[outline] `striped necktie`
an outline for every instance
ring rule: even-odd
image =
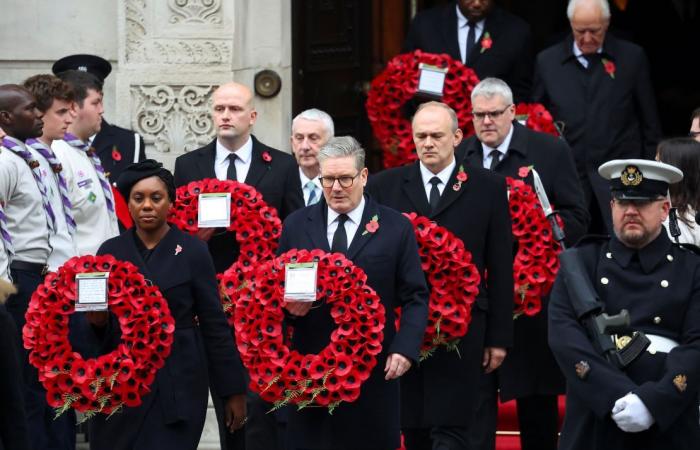
[[[49,229],[55,233],[56,229],[55,219],[55,215],[50,203],[47,188],[42,179],[39,162],[35,160],[33,155],[25,146],[22,142],[9,136],[2,138],[2,145],[23,159],[30,168],[38,188],[41,194],[41,199],[47,218],[47,222]]]
[[[316,195],[316,186],[312,181],[308,181],[305,185],[309,191],[309,198],[308,196],[307,206],[313,205],[319,201],[320,197]]]
[[[0,206],[0,237],[3,242],[5,250],[11,258],[15,254],[13,245],[11,237],[9,233],[7,222],[7,218],[1,205]]]
[[[62,165],[50,147],[46,145],[42,142],[36,139],[30,139],[26,141],[26,145],[35,150],[45,158],[51,167],[56,177],[63,208],[63,212],[68,230],[71,236],[76,232],[76,223],[73,217],[72,210],[72,205],[68,193],[68,187],[62,172]]]
[[[110,212],[114,212],[114,200],[113,200],[111,187],[108,181],[103,167],[99,158],[94,149],[77,137],[69,133],[65,133],[64,139],[68,144],[77,149],[84,151],[90,159],[91,162],[96,172],[105,197],[107,208]]]

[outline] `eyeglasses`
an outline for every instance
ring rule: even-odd
[[[324,188],[332,188],[337,180],[342,188],[350,188],[353,184],[355,179],[359,176],[361,172],[359,172],[354,176],[329,177],[319,177],[321,184]]]
[[[483,121],[487,116],[492,120],[496,120],[502,115],[509,109],[511,105],[509,105],[501,110],[492,111],[486,112],[482,112],[472,111],[472,113],[474,120]]]
[[[688,137],[692,138],[696,138],[696,137],[700,136],[700,131],[691,131],[688,133]]]

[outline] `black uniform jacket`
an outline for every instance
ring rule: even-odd
[[[560,442],[560,449],[696,449],[700,440],[700,428],[698,424],[698,391],[700,376],[700,256],[671,243],[663,228],[655,240],[639,251],[627,247],[615,238],[583,242],[578,249],[593,285],[608,314],[618,314],[623,308],[629,311],[632,329],[671,339],[679,344],[669,352],[644,353],[625,370],[620,370],[609,363],[595,351],[576,315],[562,277],[558,277],[553,290],[549,307],[549,344],[567,380],[567,409]],[[655,419],[655,423],[649,430],[638,433],[624,433],[610,417],[615,401],[631,392],[637,394]],[[581,370],[587,364],[588,370]]]
[[[416,362],[427,320],[428,291],[422,271],[415,236],[410,222],[395,211],[383,206],[367,196],[361,224],[351,242],[346,255],[355,265],[363,269],[368,276],[367,283],[375,290],[386,310],[383,347],[371,375],[362,386],[359,398],[354,403],[342,403],[330,416],[325,408],[309,408],[289,413],[288,436],[291,449],[308,448],[359,450],[364,449],[394,449],[400,446],[399,380],[384,381],[384,370],[387,354],[398,353]],[[280,242],[279,254],[291,249],[320,249],[330,252],[327,236],[327,204],[323,201],[295,212],[286,219]],[[294,321],[293,347],[303,353],[317,353],[328,344],[331,333],[336,327],[327,304],[323,303],[320,307],[313,309],[305,316]],[[374,233],[363,234],[365,224],[377,214],[379,227]],[[396,332],[394,308],[402,308],[400,330]]]
[[[567,244],[572,245],[582,237],[588,227],[589,217],[575,167],[571,150],[564,140],[547,134],[533,131],[517,122],[513,122],[513,134],[506,154],[495,168],[495,172],[520,180],[518,172],[521,167],[533,166],[540,177],[550,202],[563,220]],[[542,298],[542,311],[535,316],[520,316],[514,322],[514,345],[498,372],[501,400],[506,401],[513,398],[539,394],[558,394],[564,392],[564,380],[547,344],[547,298]],[[482,168],[483,154],[482,144],[475,135],[465,140],[466,160],[473,165]],[[524,181],[533,186],[532,175],[530,172]]]
[[[205,244],[196,238],[172,226],[167,234],[144,260],[144,253],[149,253],[138,239],[133,229],[107,241],[98,249],[98,254],[110,254],[120,260],[129,261],[136,265],[144,276],[158,287],[165,298],[176,323],[173,346],[164,366],[159,370],[148,394],[143,397],[143,405],[115,414],[107,420],[101,415],[91,420],[90,433],[91,449],[196,449],[203,428],[208,400],[208,387],[210,382],[221,397],[244,393],[246,389],[243,368],[221,305],[213,265]],[[111,351],[119,341],[118,325],[113,316],[103,342],[103,352]]]
[[[379,202],[402,212],[414,212],[427,217],[449,230],[462,240],[481,276],[480,292],[472,310],[472,317],[467,334],[459,343],[460,358],[455,354],[441,349],[402,377],[402,427],[468,426],[476,407],[476,398],[482,371],[481,364],[484,347],[510,347],[512,343],[513,274],[512,237],[505,182],[503,177],[480,168],[463,165],[468,178],[457,191],[453,188],[460,165],[459,159],[442,194],[436,211],[431,214],[418,163],[384,171],[370,178],[369,190]]]
[[[133,131],[116,126],[109,123],[103,117],[101,128],[92,142],[92,147],[94,147],[106,172],[109,173],[109,180],[115,183],[122,171],[132,163],[143,161],[146,157],[144,142],[142,137]],[[136,141],[138,138],[138,153],[136,147]]]
[[[0,303],[0,450],[29,450],[30,446],[24,403],[23,392],[22,370],[17,350],[20,346],[17,341],[19,337],[14,321],[3,305]]]
[[[475,50],[469,53],[466,65],[474,70],[479,78],[494,77],[503,79],[511,88],[516,102],[529,101],[532,80],[533,58],[531,43],[531,31],[529,25],[523,20],[496,6],[486,19],[482,37],[488,32],[492,42],[492,47],[483,51],[478,39],[475,45]],[[456,60],[462,61],[458,40],[456,3],[451,2],[446,5],[426,10],[417,14],[411,24],[404,45],[404,51],[422,50],[431,53],[446,53]]]
[[[253,143],[251,164],[245,182],[259,191],[268,205],[277,209],[282,220],[293,211],[304,206],[298,167],[294,159],[291,155],[269,147],[258,141],[255,137],[251,136]],[[175,182],[177,187],[207,178],[216,178],[214,167],[216,152],[216,139],[208,145],[180,156],[176,159],[174,172]],[[239,247],[233,232],[222,232],[214,235],[209,241],[209,247],[214,263],[216,271],[220,273],[224,271],[238,259]],[[265,161],[262,156],[265,151],[271,156],[271,161]]]

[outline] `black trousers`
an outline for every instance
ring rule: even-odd
[[[517,411],[519,423],[521,450],[556,450],[558,438],[558,399],[556,395],[533,395],[516,399]],[[495,446],[498,412],[498,396],[496,375],[494,373],[482,376],[479,404],[474,424],[469,434],[469,441],[471,448],[479,450],[494,450]]]
[[[36,450],[75,450],[76,444],[76,421],[74,409],[70,409],[54,421],[55,411],[46,403],[46,392],[38,379],[38,371],[28,362],[28,352],[21,346],[17,353],[21,356],[25,406],[27,419],[27,427],[32,448]],[[12,280],[17,286],[18,292],[7,299],[6,308],[14,320],[19,336],[18,342],[22,342],[22,329],[25,323],[25,314],[32,294],[36,288],[43,280],[43,276],[35,272],[11,269]]]
[[[414,429],[402,429],[406,450],[469,450],[469,444],[468,443],[469,435],[467,427],[444,427],[438,426],[438,427]]]

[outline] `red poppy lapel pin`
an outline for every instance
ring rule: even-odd
[[[602,57],[601,61],[604,67],[605,72],[613,79],[615,79],[616,66],[615,65],[612,61]]]
[[[379,219],[378,215],[375,214],[371,219],[365,226],[365,229],[361,236],[363,236],[369,233],[374,234],[379,228]]]
[[[483,36],[481,40],[480,39],[481,51],[479,52],[483,53],[487,50],[491,48],[493,44],[493,41],[488,31],[486,31]]]
[[[121,161],[122,157],[122,156],[119,150],[116,146],[113,146],[113,148],[111,154],[112,159],[117,162]]]
[[[468,176],[464,169],[463,165],[460,165],[457,173],[456,176],[457,181],[452,187],[454,191],[459,191],[461,188],[462,184],[468,180]]]
[[[526,178],[527,177],[529,173],[534,167],[535,166],[532,165],[528,166],[523,166],[518,169],[518,176],[522,178]]]
[[[178,244],[175,249],[175,256],[179,255],[182,251],[183,250],[182,246]]]
[[[267,151],[263,151],[265,152],[262,152],[262,159],[266,162],[271,162],[272,158],[271,154]]]

